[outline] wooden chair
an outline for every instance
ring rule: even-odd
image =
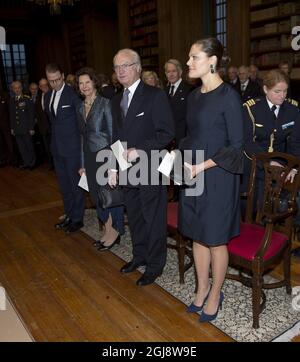
[[[227,274],[227,278],[237,280],[252,288],[253,328],[259,328],[259,315],[265,306],[266,296],[262,289],[271,289],[285,286],[287,294],[291,294],[290,271],[291,245],[291,237],[293,222],[293,216],[297,210],[296,197],[300,178],[300,159],[281,153],[264,153],[256,156],[253,160],[248,193],[246,216],[245,222],[241,224],[240,236],[231,240],[228,246],[230,265],[239,268],[239,274]],[[263,277],[269,271],[279,262],[283,262],[284,279],[274,283],[265,283]],[[253,201],[257,182],[257,165],[264,168],[264,180],[263,201],[254,205]],[[294,168],[299,169],[293,183],[285,182],[287,174]],[[277,160],[286,166],[281,167],[269,165],[272,160]],[[253,206],[256,206],[255,221],[253,221],[254,210]],[[283,195],[285,201],[283,206]]]
[[[168,202],[167,219],[167,224],[168,232],[169,236],[175,240],[176,244],[172,244],[168,242],[167,247],[176,250],[178,254],[179,274],[180,280],[180,284],[184,284],[184,275],[187,270],[193,265],[193,256],[192,252],[191,241],[180,234],[178,230],[178,202]],[[186,256],[189,258],[188,263],[185,262]]]

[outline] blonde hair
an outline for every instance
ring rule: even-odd
[[[161,88],[161,86],[160,81],[156,72],[155,71],[151,71],[147,70],[142,72],[142,78],[143,82],[147,83],[146,82],[147,78],[151,77],[152,76],[154,78],[155,82],[155,86]]]

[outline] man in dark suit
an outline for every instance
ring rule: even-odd
[[[180,140],[186,136],[186,115],[187,99],[189,92],[194,88],[182,80],[182,65],[178,60],[174,59],[169,59],[165,64],[164,68],[166,77],[168,82],[168,85],[165,90],[169,98],[169,100],[173,114],[173,118],[175,123],[175,137],[176,147],[178,147]]]
[[[10,100],[10,104],[9,111],[10,115],[11,133],[15,137],[22,159],[23,164],[19,167],[22,169],[33,169],[35,165],[36,159],[32,138],[34,134],[34,125],[35,121],[34,116],[34,107],[32,102],[29,96],[23,94],[22,85],[20,81],[14,81],[11,86],[13,91],[14,95]]]
[[[40,93],[38,93],[35,104],[35,113],[37,121],[37,125],[39,132],[40,136],[41,136],[44,148],[44,151],[47,157],[49,165],[49,169],[54,169],[53,162],[50,150],[50,143],[51,137],[50,126],[48,117],[47,113],[45,109],[45,97],[49,90],[49,84],[46,78],[42,78],[39,82]]]
[[[239,94],[240,90],[240,86],[241,88],[240,81],[238,75],[238,69],[236,66],[232,65],[228,68],[227,74],[228,72],[228,79],[227,81]]]
[[[254,99],[263,95],[263,93],[262,89],[258,83],[251,80],[250,77],[249,67],[243,65],[243,66],[239,67],[238,76],[239,76],[240,84],[240,90],[239,90],[242,102],[244,103],[250,99]]]
[[[163,90],[146,85],[140,80],[141,70],[141,63],[139,55],[131,49],[122,49],[114,56],[114,67],[119,81],[124,87],[124,91],[116,95],[112,100],[113,130],[113,141],[119,140],[127,143],[127,149],[122,156],[128,161],[135,163],[139,160],[144,165],[144,159],[140,158],[143,150],[148,155],[148,169],[151,158],[151,151],[165,149],[174,137],[174,126],[171,111],[167,97]],[[142,265],[146,265],[145,273],[136,283],[141,286],[151,284],[162,272],[166,261],[167,245],[166,215],[167,205],[167,195],[166,186],[158,185],[151,185],[149,178],[147,185],[133,185],[129,177],[128,183],[124,186],[125,202],[132,237],[133,249],[133,259],[121,268],[121,273],[128,273],[132,272]],[[110,177],[109,183],[113,186],[116,182],[116,177]]]
[[[46,73],[47,79],[53,91],[48,92],[45,97],[45,107],[51,126],[51,152],[53,157],[55,169],[63,198],[66,218],[61,222],[54,226],[58,229],[63,229],[68,233],[77,232],[83,225],[84,201],[83,190],[78,186],[79,178],[78,171],[81,165],[81,142],[76,113],[76,108],[81,102],[73,89],[64,82],[64,74],[57,64],[48,64],[46,67]]]

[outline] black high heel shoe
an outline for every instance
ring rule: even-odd
[[[198,306],[193,303],[192,303],[187,307],[186,312],[189,313],[196,313],[202,310],[204,305],[207,300],[211,289],[211,284],[208,291],[208,292],[206,296],[203,301],[202,305],[200,306]]]
[[[101,251],[105,251],[111,249],[114,245],[119,244],[120,244],[120,243],[121,238],[119,234],[118,236],[113,243],[108,246],[107,246],[102,243],[100,245],[97,249],[97,250],[103,252]]]
[[[98,248],[102,243],[103,245],[103,241],[99,240],[95,241],[94,241],[92,245],[93,245],[93,246]]]

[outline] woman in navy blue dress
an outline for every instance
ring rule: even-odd
[[[228,257],[227,244],[229,240],[239,234],[240,218],[239,190],[240,178],[243,168],[243,144],[244,140],[242,106],[239,96],[231,86],[223,82],[217,71],[223,52],[222,44],[216,39],[210,38],[197,41],[192,45],[189,55],[189,78],[201,78],[203,85],[191,93],[188,100],[187,123],[187,137],[183,139],[180,146],[180,150],[192,150],[193,154],[192,164],[185,163],[185,167],[190,171],[192,177],[202,176],[204,181],[204,188],[202,194],[198,196],[189,196],[186,189],[181,192],[179,212],[179,228],[182,233],[193,240],[193,252],[198,280],[198,287],[195,299],[188,308],[187,312],[197,312],[203,310],[200,318],[200,322],[210,321],[216,318],[224,297],[221,288],[224,281],[228,265]],[[195,158],[196,150],[204,150],[204,161],[197,164]],[[209,284],[209,272],[211,266],[213,282]]]

